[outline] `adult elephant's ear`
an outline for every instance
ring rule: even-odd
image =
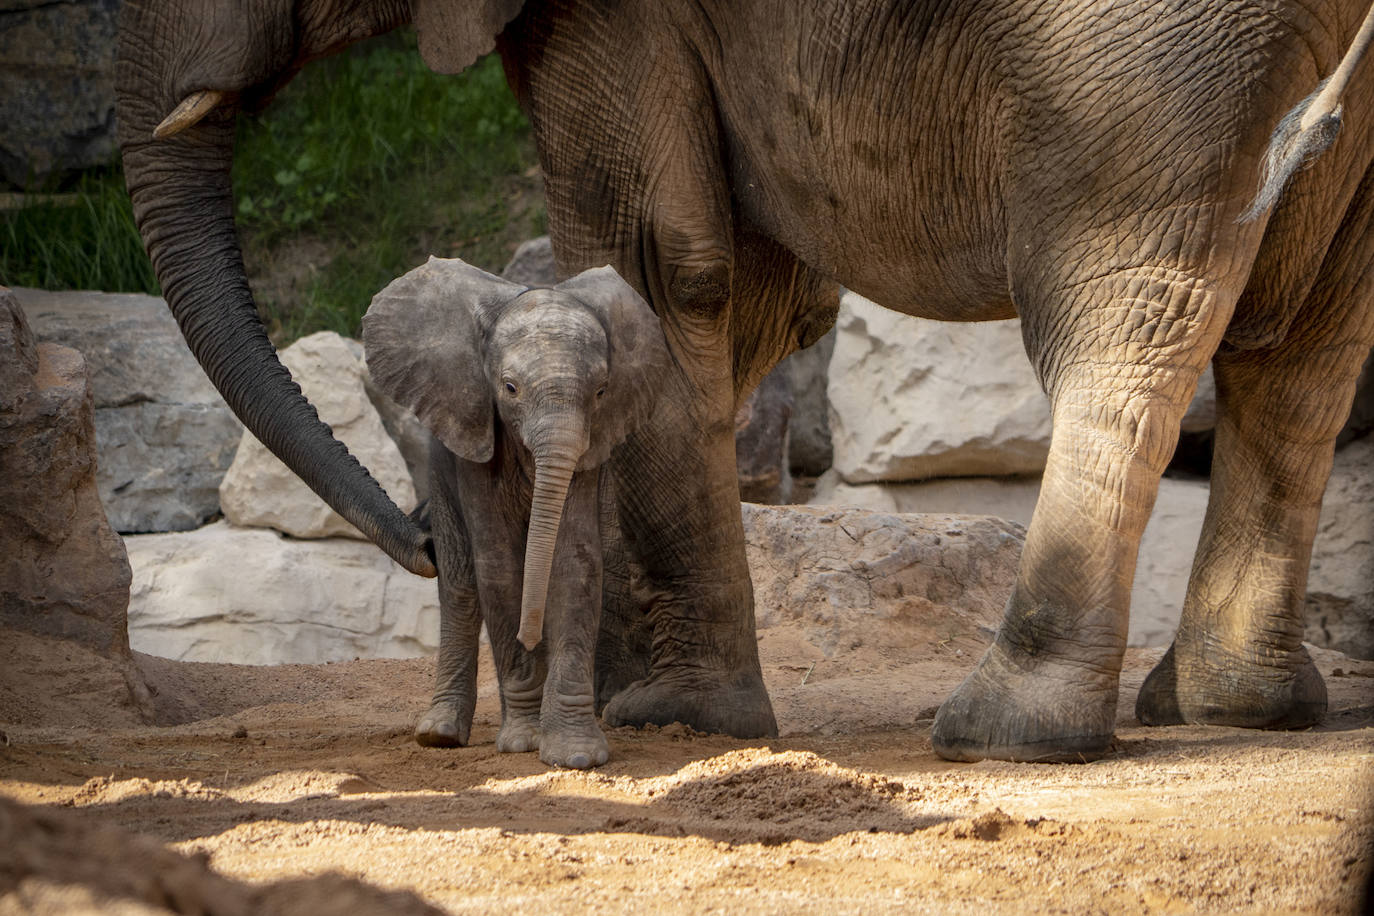
[[[604,329],[609,345],[607,391],[600,402],[592,426],[590,443],[578,466],[581,470],[599,466],[609,458],[611,451],[651,415],[671,363],[660,321],[643,298],[609,265],[583,272],[559,284],[556,289],[570,294],[596,314]]]
[[[453,74],[461,72],[495,47],[495,38],[520,11],[524,0],[412,0],[413,21],[418,35],[420,52],[427,65],[435,72]]]
[[[482,349],[485,330],[523,288],[458,260],[430,258],[427,263],[395,280],[374,297],[363,322],[363,337],[367,363],[374,382],[392,399],[411,409],[430,431],[454,454],[482,464],[492,459],[494,448],[494,402],[485,373]]]

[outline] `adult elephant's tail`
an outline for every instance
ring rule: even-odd
[[[1274,132],[1262,169],[1261,187],[1254,201],[1240,218],[1240,222],[1249,222],[1269,211],[1277,202],[1293,174],[1326,151],[1335,140],[1342,123],[1342,99],[1354,72],[1374,41],[1374,6],[1371,7],[1360,29],[1335,71],[1306,98],[1284,117]]]

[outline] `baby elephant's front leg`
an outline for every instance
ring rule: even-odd
[[[597,470],[576,474],[571,486],[559,535],[547,601],[544,632],[548,647],[548,671],[540,714],[540,759],[550,765],[582,769],[602,765],[610,758],[608,743],[596,719],[593,663],[602,599],[602,559],[598,520]]]
[[[436,687],[430,708],[421,717],[415,731],[415,740],[424,747],[455,747],[468,745],[476,699],[476,687],[481,620],[469,536],[451,485],[451,475],[445,476],[441,467],[432,477],[433,498],[430,503],[431,520],[439,575],[440,623],[439,649],[436,664]]]

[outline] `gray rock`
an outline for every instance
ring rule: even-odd
[[[546,235],[525,241],[519,246],[509,262],[501,272],[501,276],[513,282],[529,286],[551,286],[557,283],[557,270],[550,238]]]
[[[1154,511],[1142,537],[1133,586],[1127,645],[1134,647],[1168,646],[1177,627],[1210,489],[1205,482],[1165,478],[1160,485]],[[956,478],[904,484],[846,484],[833,472],[821,477],[810,504],[858,506],[875,511],[909,513],[960,513],[997,516],[1028,526],[1039,494],[1039,478]]]
[[[113,81],[118,0],[6,0],[0,7],[0,125],[0,179],[24,189],[56,172],[109,164],[115,155],[115,97]]]
[[[107,523],[96,486],[93,406],[84,360],[78,351],[50,343],[37,343],[16,297],[0,286],[0,626],[79,643],[109,658],[127,658],[126,610],[131,573],[122,542]]]
[[[81,350],[89,366],[94,397],[98,455],[97,484],[112,525],[120,532],[187,530],[197,527],[219,512],[218,487],[237,447],[243,428],[193,358],[164,300],[146,295],[21,289],[15,292],[31,316],[38,337]]]
[[[789,423],[793,404],[788,373],[775,370],[767,375],[741,406],[735,417],[735,436],[738,478],[742,501],[751,503],[776,504],[788,501],[791,489],[788,456]]]
[[[125,538],[134,575],[129,610],[129,638],[134,650],[171,659],[248,664],[322,663],[363,658],[415,657],[435,651],[438,637],[437,581],[412,575],[370,544],[348,539],[296,541],[269,530],[237,528],[222,521],[192,532],[132,536]]]
[[[1021,525],[998,518],[936,514],[893,514],[846,507],[765,507],[745,504],[742,508],[747,552],[755,593],[757,627],[762,631],[796,621],[815,627],[824,651],[861,644],[901,647],[917,631],[934,628],[987,638],[995,630],[1013,583],[1025,533]]]
[[[1354,658],[1374,659],[1374,436],[1368,436],[1345,445],[1336,454],[1335,465],[1326,491],[1314,549],[1306,599],[1307,619],[1305,639],[1312,644],[1338,650]]]
[[[779,366],[790,378],[795,407],[789,425],[789,461],[792,474],[816,478],[832,466],[833,458],[827,390],[828,371],[835,344],[835,332],[832,328],[813,345],[786,358]]]

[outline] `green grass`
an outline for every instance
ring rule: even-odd
[[[133,222],[131,207],[121,173],[115,168],[84,173],[67,192],[53,200],[14,210],[0,210],[0,285],[62,289],[71,288],[158,293],[158,285]]]
[[[321,328],[354,336],[372,295],[398,275],[423,262],[427,256],[460,257],[486,269],[500,269],[517,243],[544,230],[543,205],[531,132],[505,84],[499,60],[490,57],[459,77],[437,75],[425,69],[408,32],[368,42],[346,53],[308,66],[261,115],[241,118],[233,173],[238,221],[245,258],[265,322],[279,345]],[[133,226],[118,169],[82,177],[73,189],[76,206],[45,205],[0,213],[0,284],[156,292],[156,285]]]

